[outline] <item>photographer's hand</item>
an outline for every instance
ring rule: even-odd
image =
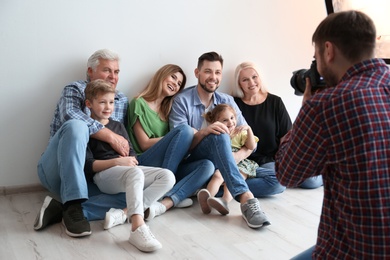
[[[306,79],[305,77],[306,83],[305,90],[303,96],[302,105],[309,99],[312,97],[312,88],[310,80],[307,76]]]

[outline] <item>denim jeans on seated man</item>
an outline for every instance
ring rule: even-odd
[[[250,190],[254,195],[256,197],[261,197],[276,194],[284,191],[284,187],[280,185],[275,176],[272,177],[272,170],[266,169],[259,169],[258,176],[260,177],[251,179],[246,182],[242,177],[238,169],[231,150],[231,142],[229,134],[223,134],[217,135],[211,134],[202,139],[202,141],[192,150],[190,157],[186,160],[191,161],[195,161],[205,157],[214,163],[215,167],[219,169],[229,190],[233,197],[237,200],[236,196]]]
[[[67,120],[51,139],[45,151],[40,158],[38,165],[38,176],[43,186],[56,196],[63,203],[74,200],[88,199],[88,191],[86,179],[83,171],[86,157],[86,149],[89,138],[89,132],[87,124],[83,121],[79,120]]]
[[[308,189],[315,189],[322,186],[323,184],[323,180],[321,175],[317,176],[311,177],[307,179],[298,186],[299,188]],[[262,164],[260,167],[271,169],[274,171],[274,177],[275,175],[275,162],[267,162],[269,163]]]

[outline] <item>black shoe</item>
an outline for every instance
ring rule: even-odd
[[[90,225],[86,218],[85,218],[83,213],[81,204],[77,203],[78,204],[73,204],[69,206],[66,210],[63,211],[63,223],[65,227],[65,230],[68,235],[72,237],[81,237],[90,235],[92,233],[91,230]]]
[[[34,229],[38,231],[42,229],[51,224],[57,223],[61,221],[62,217],[62,210],[63,212],[62,204],[49,196],[46,196],[42,206],[35,220],[34,225]]]

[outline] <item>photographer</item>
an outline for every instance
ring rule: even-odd
[[[294,258],[295,259],[384,259],[389,257],[390,239],[390,151],[389,147],[390,133],[390,70],[383,60],[374,58],[374,51],[376,39],[376,31],[372,20],[366,15],[356,10],[331,14],[322,21],[311,38],[315,46],[315,56],[318,71],[329,87],[325,88],[311,96],[311,84],[307,78],[303,105],[292,128],[283,139],[276,157],[276,176],[282,184],[292,188],[307,178],[322,174],[324,185],[324,200],[316,245]]]

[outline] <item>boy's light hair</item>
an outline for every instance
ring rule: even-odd
[[[95,97],[96,98],[99,94],[114,93],[115,93],[115,89],[111,86],[111,84],[101,79],[97,79],[88,83],[85,89],[85,99],[90,101],[91,103]]]

